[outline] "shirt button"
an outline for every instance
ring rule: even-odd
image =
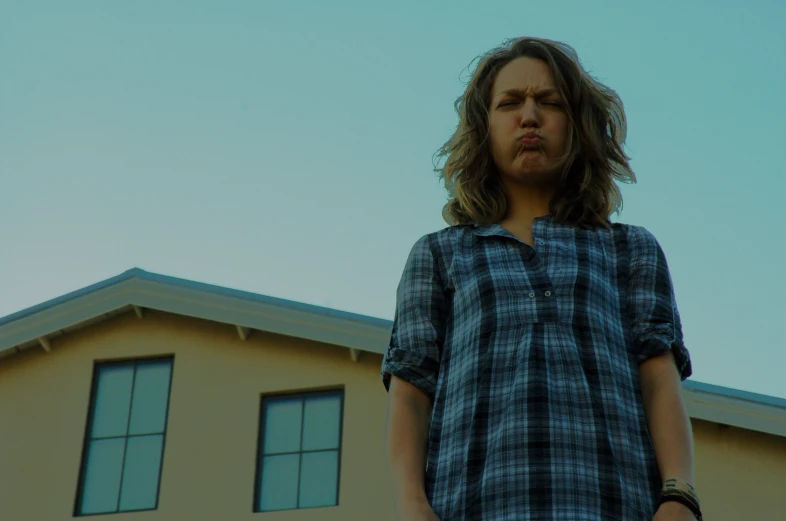
[[[534,292],[530,292],[529,295],[530,298],[534,298],[535,297],[535,293]]]
[[[552,295],[551,291],[546,291],[545,294],[546,297],[550,297]]]

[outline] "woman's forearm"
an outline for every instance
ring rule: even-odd
[[[387,454],[392,480],[394,498],[397,508],[408,502],[426,501],[425,486],[425,477],[428,434],[431,412],[431,404],[427,396],[406,382],[398,381],[394,377],[388,397],[388,414],[386,430],[386,442]]]
[[[690,421],[682,397],[682,389],[681,382],[674,363],[673,356],[670,351],[665,354],[643,362],[639,367],[643,402],[645,413],[660,473],[663,479],[676,478],[691,484],[694,484],[694,466],[693,437]]]

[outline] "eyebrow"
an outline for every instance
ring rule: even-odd
[[[499,97],[509,95],[513,95],[521,97],[525,95],[525,91],[521,89],[514,88],[503,91],[496,96]],[[556,88],[546,88],[536,92],[536,97],[544,97],[552,95],[560,95]]]

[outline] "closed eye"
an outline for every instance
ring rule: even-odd
[[[502,101],[498,106],[499,108],[517,105],[520,103],[515,100]],[[541,102],[545,105],[557,107],[561,107],[563,106],[562,102],[558,101],[550,100],[552,101],[547,101]]]

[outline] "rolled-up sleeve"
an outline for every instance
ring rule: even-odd
[[[646,229],[639,227],[632,227],[628,237],[630,254],[629,307],[632,322],[634,355],[640,363],[652,357],[672,350],[681,379],[685,381],[692,373],[692,367],[689,353],[684,344],[680,316],[677,306],[671,277],[665,255],[655,237]]]
[[[427,235],[417,241],[409,254],[397,291],[396,308],[390,342],[382,363],[381,374],[385,388],[389,390],[391,376],[394,375],[410,383],[423,391],[433,400],[438,376],[441,349],[444,338],[444,329],[446,317],[446,300],[438,260],[435,254],[431,238]]]

